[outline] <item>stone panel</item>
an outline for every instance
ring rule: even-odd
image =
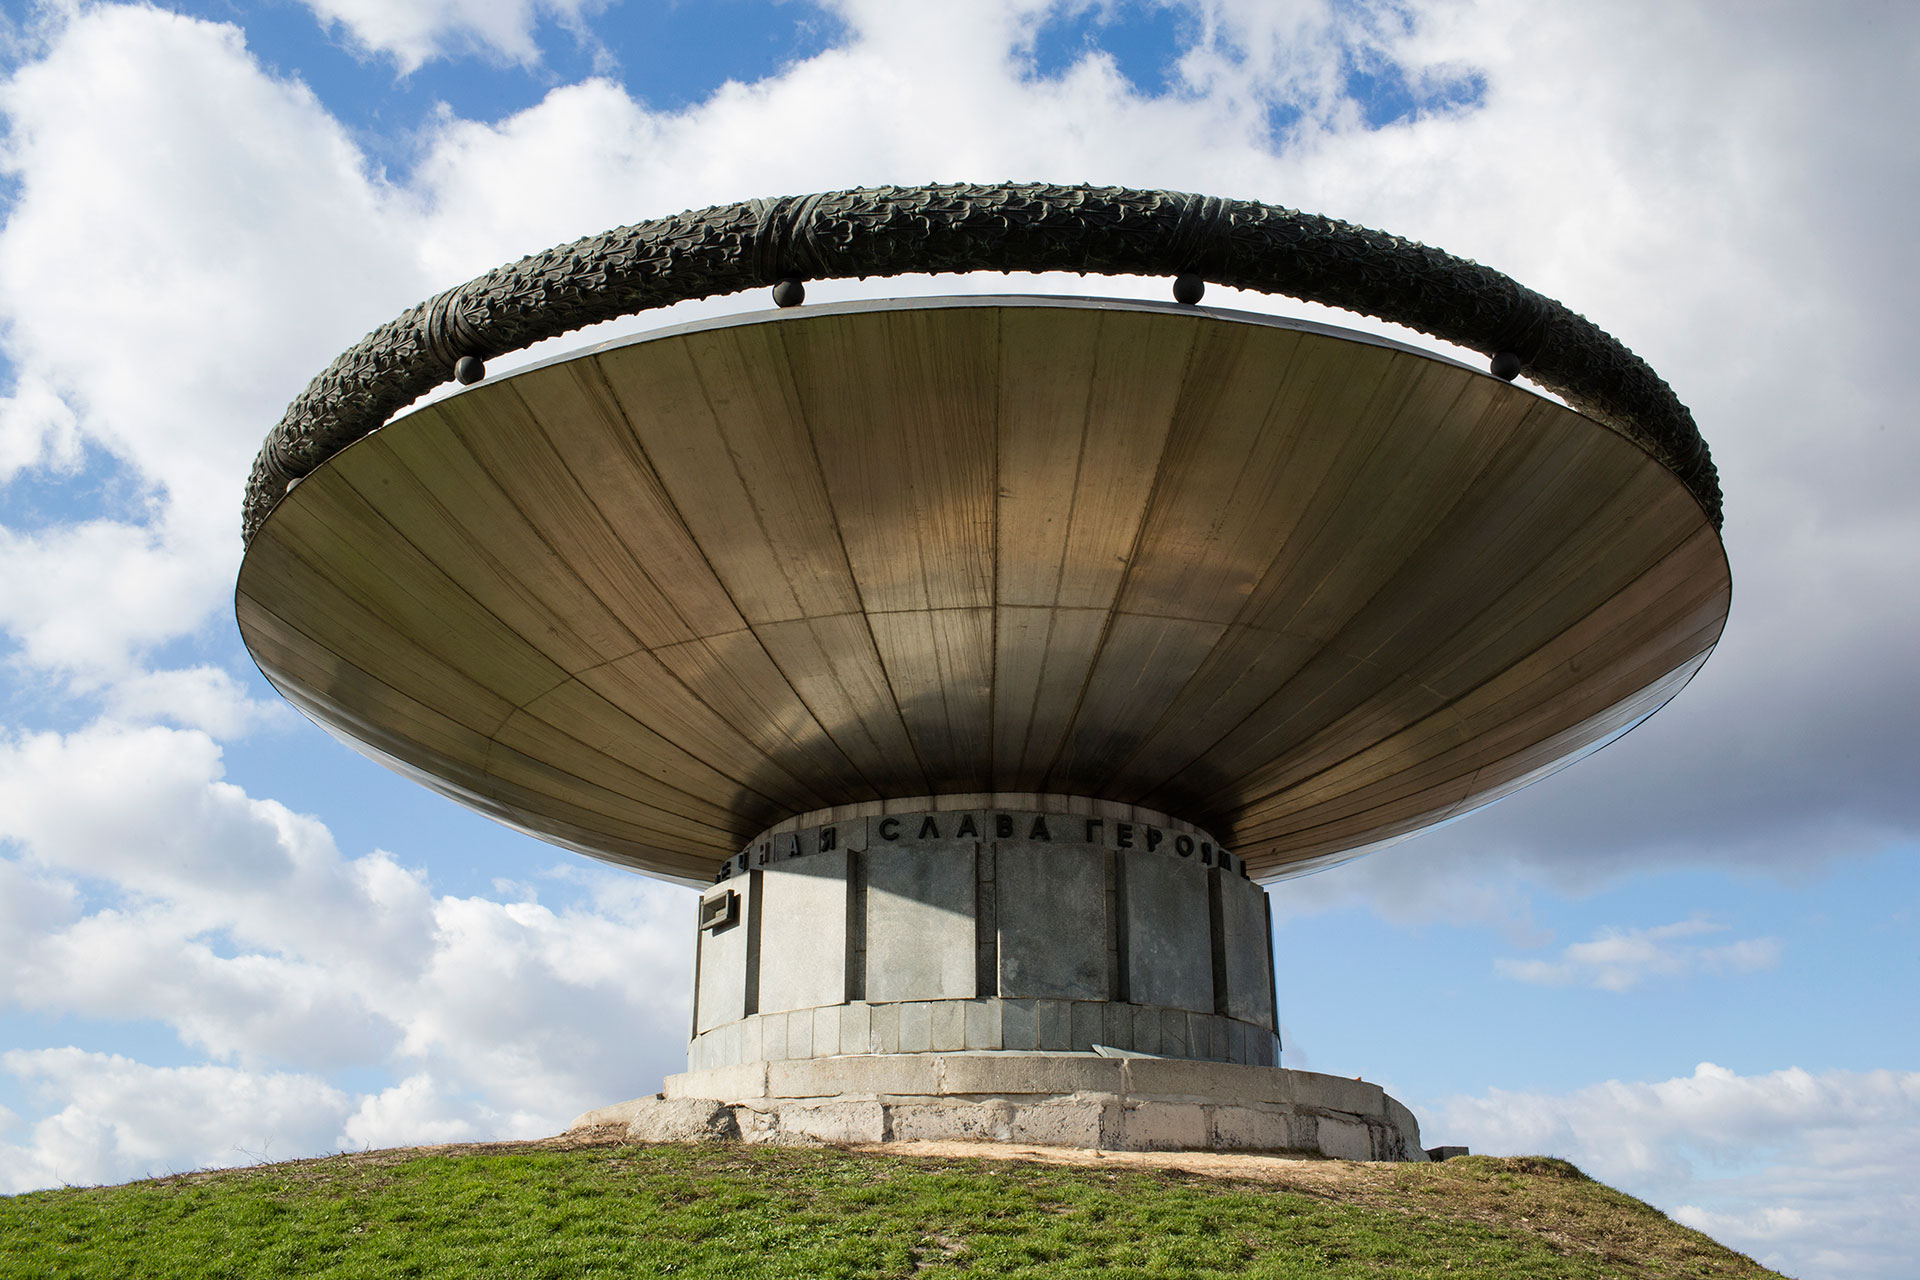
[[[866,854],[866,999],[876,1002],[973,997],[976,993],[975,884],[975,843],[941,842],[918,846],[881,844]]]
[[[998,1001],[976,1000],[967,1003],[965,1017],[965,1036],[964,1049],[999,1049],[1003,1047],[1002,1038],[1001,1006]]]
[[[1109,927],[1106,892],[1105,852],[1085,846],[1054,847],[1030,842],[1002,842],[998,845],[995,876],[998,935],[1000,995],[1009,998],[1052,998],[1104,1000],[1109,997],[1108,945]]]
[[[866,1054],[873,1052],[872,1042],[871,1007],[864,1003],[853,1003],[842,1008],[840,1043],[840,1053],[845,1055]]]
[[[1036,1000],[1036,1035],[1038,1048],[1044,1051],[1064,1051],[1071,1048],[1071,1006],[1068,1002],[1057,1000]]]
[[[702,893],[702,905],[722,899],[731,892],[739,897],[737,918],[734,923],[699,932],[698,973],[696,988],[696,1034],[736,1021],[745,1015],[747,945],[751,910],[746,877],[731,883],[716,885]]]
[[[1080,1052],[1091,1051],[1096,1043],[1103,1043],[1104,1029],[1103,1006],[1097,1002],[1073,1002],[1071,1007],[1070,1022],[1071,1049]]]
[[[840,1051],[842,1007],[835,1006],[819,1008],[813,1011],[812,1057],[836,1055]]]
[[[1001,1001],[1002,1021],[1002,1046],[1009,1050],[1033,1050],[1038,1048],[1035,1003],[1031,1001]]]
[[[966,1048],[966,1037],[965,1033],[967,1002],[949,1000],[936,1002],[931,1005],[932,1021],[932,1050],[937,1051],[958,1051]]]
[[[763,1053],[768,1060],[780,1060],[788,1058],[787,1021],[784,1015],[762,1019]]]
[[[900,1004],[899,1051],[903,1053],[919,1053],[932,1051],[932,1019],[931,1006],[922,1000]]]
[[[1188,862],[1163,854],[1136,850],[1116,855],[1125,859],[1123,882],[1128,956],[1129,997],[1135,1003],[1206,1012],[1215,1011],[1206,875]]]
[[[899,1004],[883,1004],[871,1007],[871,1037],[877,1053],[899,1053]]]
[[[1270,980],[1270,936],[1264,891],[1249,881],[1215,869],[1210,875],[1218,877],[1224,935],[1229,1016],[1272,1030],[1277,1030]]]
[[[846,998],[846,853],[834,852],[776,861],[759,873],[762,877],[759,1011],[769,1013],[841,1003]]]

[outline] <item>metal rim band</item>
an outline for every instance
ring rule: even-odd
[[[1718,475],[1688,409],[1644,361],[1584,317],[1489,268],[1418,243],[1324,217],[1255,202],[1156,190],[1039,184],[939,185],[861,189],[716,206],[610,230],[503,266],[410,309],[342,354],[300,394],[266,438],[248,483],[242,535],[249,542],[290,486],[437,385],[452,379],[461,358],[490,359],[584,327],[685,301],[776,284],[782,280],[1002,271],[1191,276],[1225,286],[1329,305],[1406,326],[1488,356],[1516,357],[1531,380],[1642,446],[1686,484],[1718,529],[1722,518]]]

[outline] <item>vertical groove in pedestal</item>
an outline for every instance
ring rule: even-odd
[[[1124,1003],[1130,1000],[1130,956],[1126,913],[1124,909],[1125,893],[1125,861],[1110,849],[1105,855],[1105,903],[1108,917],[1110,997],[1113,1001]]]
[[[1230,1010],[1228,966],[1220,872],[1210,871],[1207,876],[1209,933],[1211,956],[1213,1007],[1216,1014],[1226,1015]]]
[[[982,1000],[999,996],[999,960],[996,885],[996,868],[998,857],[998,842],[982,841],[976,845],[976,974],[975,995]]]
[[[746,943],[744,1011],[748,1017],[759,1013],[759,988],[761,952],[761,931],[763,911],[763,889],[764,873],[756,870],[750,873],[748,890],[747,919],[748,934]]]
[[[1271,900],[1266,898],[1263,902],[1266,924],[1268,994],[1272,1025],[1274,1030],[1276,1055],[1284,1047],[1280,1038],[1280,1022],[1277,1005],[1277,976]]]
[[[866,995],[866,913],[866,870],[865,853],[849,850],[846,907],[846,998],[849,1002],[865,1000]]]

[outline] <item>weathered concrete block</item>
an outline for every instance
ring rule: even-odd
[[[1092,1101],[1057,1102],[1015,1106],[1008,1125],[1008,1141],[1047,1145],[1092,1148],[1107,1146],[1103,1141],[1108,1106]]]
[[[1355,1160],[1421,1160],[1417,1121],[1406,1108],[1366,1082],[1276,1069],[1170,1059],[990,1052],[906,1055],[859,1055],[749,1064],[670,1077],[664,1098],[640,1099],[584,1114],[578,1124],[644,1120],[649,1140],[728,1135],[711,1107],[730,1103],[741,1141],[802,1142],[876,1142],[877,1130],[901,1138],[985,1139],[1130,1149],[1298,1150]],[[853,1108],[855,1103],[883,1105],[883,1113]],[[681,1101],[688,1105],[666,1110],[653,1104]],[[1328,1102],[1351,1104],[1355,1109],[1328,1108]]]
[[[813,1010],[797,1010],[786,1014],[788,1054],[789,1058],[805,1058],[813,1056],[812,1038],[813,1028]]]
[[[1067,1095],[1079,1093],[1119,1094],[1124,1086],[1124,1062],[1120,1059],[1093,1057],[955,1054],[939,1056],[940,1090],[942,1094],[1037,1095]]]
[[[1427,1155],[1421,1145],[1418,1121],[1411,1111],[1400,1102],[1383,1091],[1384,1110],[1387,1123],[1399,1135],[1399,1145],[1397,1150],[1384,1154],[1382,1158],[1415,1162],[1426,1161]]]
[[[773,862],[758,873],[762,877],[759,1012],[772,1013],[841,1003],[846,997],[847,855],[841,851]]]
[[[1214,1006],[1207,879],[1189,861],[1139,850],[1117,855],[1125,859],[1123,908],[1127,929],[1129,994],[1134,1003],[1211,1012]]]
[[[996,864],[996,916],[999,940],[999,992],[1005,998],[1105,999],[1109,993],[1105,852],[1090,847],[1054,847],[1023,842],[1002,848]]]
[[[1369,1126],[1359,1119],[1332,1115],[1320,1115],[1317,1124],[1317,1146],[1322,1153],[1330,1157],[1358,1161],[1367,1161],[1374,1158],[1373,1142]]]
[[[749,1144],[779,1144],[783,1141],[778,1106],[738,1106],[733,1109],[742,1142]]]
[[[1241,1106],[1214,1106],[1209,1109],[1209,1146],[1218,1150],[1272,1151],[1298,1149],[1293,1117],[1285,1111],[1266,1108]]]
[[[665,1098],[715,1098],[731,1101],[762,1098],[767,1094],[767,1063],[754,1062],[668,1076],[662,1085]]]
[[[568,1131],[612,1125],[626,1126],[637,1112],[660,1099],[665,1095],[650,1095],[589,1110],[576,1117],[568,1126]]]
[[[1238,1065],[1175,1059],[1125,1058],[1127,1089],[1132,1097],[1187,1098],[1240,1102],[1285,1102],[1290,1092],[1287,1073]]]
[[[1208,1146],[1208,1118],[1204,1107],[1198,1104],[1129,1101],[1120,1113],[1119,1149],[1144,1151],[1153,1150],[1202,1150]]]
[[[1320,1073],[1289,1071],[1293,1091],[1292,1099],[1298,1106],[1329,1111],[1350,1113],[1359,1116],[1385,1116],[1384,1092],[1378,1084]]]
[[[937,1094],[939,1076],[936,1058],[930,1055],[862,1055],[849,1057],[833,1057],[769,1064],[767,1071],[767,1092],[769,1097],[792,1098],[901,1094],[917,1096]]]
[[[734,1140],[741,1137],[732,1106],[710,1098],[660,1098],[645,1101],[629,1119],[627,1133],[629,1140],[643,1143]]]
[[[927,1103],[895,1102],[888,1105],[889,1126],[893,1141],[1009,1141],[1012,1133],[1013,1104],[997,1100],[988,1100],[975,1103]]]
[[[782,1134],[796,1135],[826,1143],[873,1143],[885,1141],[887,1136],[886,1111],[880,1103],[872,1101],[843,1101],[814,1104],[788,1104],[779,1110],[779,1123]]]
[[[866,858],[866,998],[875,1002],[973,997],[976,993],[975,916],[975,843],[970,841],[915,847],[878,847]]]

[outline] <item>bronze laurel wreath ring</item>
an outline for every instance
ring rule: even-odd
[[[349,348],[303,391],[266,439],[247,486],[242,536],[250,540],[289,486],[439,383],[482,376],[485,361],[585,326],[692,299],[775,285],[782,306],[799,301],[802,280],[990,270],[1174,276],[1180,301],[1196,301],[1202,281],[1340,307],[1403,325],[1488,356],[1503,378],[1524,370],[1532,381],[1641,445],[1685,482],[1718,529],[1722,502],[1716,469],[1688,410],[1646,362],[1585,318],[1491,269],[1425,245],[1335,220],[1262,203],[1155,190],[1034,184],[950,185],[861,189],[716,206],[610,230],[503,266],[414,307]]]

